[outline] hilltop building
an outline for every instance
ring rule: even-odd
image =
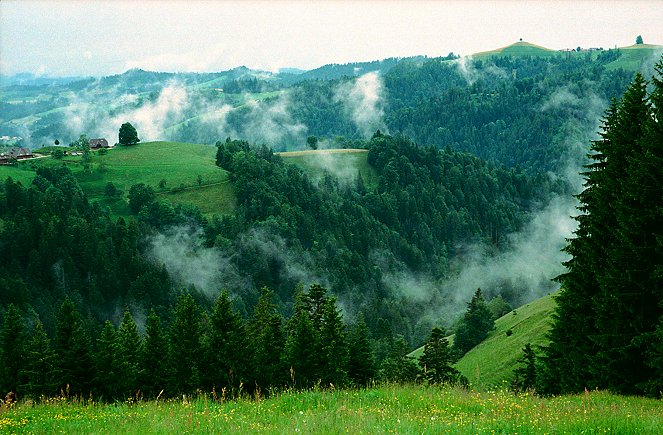
[[[112,147],[105,138],[100,138],[96,139],[90,139],[89,141],[89,145],[90,149],[108,148]]]

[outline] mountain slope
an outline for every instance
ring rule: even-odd
[[[543,345],[547,343],[546,334],[550,328],[553,313],[555,306],[553,295],[548,295],[513,311],[496,320],[496,327],[483,342],[470,351],[457,362],[456,368],[467,377],[472,385],[479,388],[490,388],[510,382],[513,377],[513,370],[519,365],[517,360],[522,357],[522,349],[528,342],[533,346]],[[512,331],[511,335],[507,336],[507,331]]]

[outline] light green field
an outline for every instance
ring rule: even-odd
[[[455,366],[460,372],[466,376],[475,388],[490,388],[510,383],[513,378],[513,371],[518,365],[517,360],[522,357],[522,348],[528,343],[534,346],[547,344],[546,334],[551,326],[551,316],[555,308],[555,303],[551,294],[519,308],[495,321],[496,329],[490,333],[486,339],[460,359]],[[507,336],[507,330],[512,330],[512,335]]]
[[[489,333],[484,341],[471,350],[454,365],[470,382],[473,388],[484,389],[496,387],[507,386],[513,378],[514,369],[520,364],[516,361],[522,357],[522,348],[528,343],[535,347],[539,345],[546,345],[548,342],[545,336],[551,325],[551,316],[555,307],[553,295],[548,295],[518,308],[496,320],[495,324],[496,329]],[[417,359],[423,354],[423,347],[419,347],[408,355]],[[453,344],[453,335],[448,337],[450,344]],[[505,335],[508,330],[513,331],[510,336]]]
[[[126,216],[129,212],[126,202],[126,196],[132,184],[143,183],[152,187],[161,196],[176,204],[190,204],[199,207],[204,214],[222,214],[231,212],[235,206],[235,197],[227,172],[215,165],[216,147],[206,145],[171,142],[148,142],[129,147],[117,147],[108,151],[107,155],[100,155],[96,150],[92,154],[92,173],[85,173],[80,163],[81,156],[68,156],[61,160],[49,158],[26,161],[15,167],[0,167],[0,175],[3,179],[10,176],[28,186],[35,174],[34,169],[39,166],[67,165],[77,178],[82,188],[92,201],[100,201],[103,205],[108,206],[115,215]],[[104,188],[108,182],[112,182],[124,195],[118,199],[109,199],[104,196]],[[161,180],[165,180],[165,187],[159,187]]]
[[[658,400],[633,397],[623,397],[595,391],[579,395],[541,398],[530,395],[515,395],[503,390],[479,392],[429,386],[399,386],[387,385],[364,390],[285,392],[264,400],[215,401],[205,397],[155,402],[136,402],[132,400],[112,405],[92,403],[83,404],[61,399],[51,399],[42,404],[22,403],[0,407],[0,433],[43,433],[182,434],[186,433],[241,434],[253,433],[362,434],[400,433],[409,434],[517,434],[591,433],[658,434],[663,426],[663,407]]]
[[[623,69],[633,71],[638,71],[642,69],[642,67],[648,64],[653,64],[660,59],[663,52],[663,46],[647,44],[643,44],[639,45],[634,45],[620,48],[621,56],[614,61],[606,65],[606,69],[611,70],[622,68]]]
[[[375,186],[377,183],[378,175],[374,168],[369,165],[367,161],[368,151],[364,149],[327,149],[325,150],[311,150],[276,153],[287,163],[295,164],[303,169],[312,180],[317,181],[321,179],[325,172],[329,173],[339,178],[339,180],[354,183],[358,174],[360,174],[366,186]]]
[[[558,51],[553,50],[540,46],[523,41],[520,41],[508,46],[493,50],[477,53],[471,56],[475,59],[484,59],[493,56],[536,56],[545,57],[559,55]]]

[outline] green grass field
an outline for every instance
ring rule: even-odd
[[[614,61],[606,65],[606,69],[611,70],[622,68],[626,70],[637,71],[641,69],[646,63],[654,63],[659,60],[663,51],[663,46],[647,44],[643,44],[639,45],[634,45],[620,48],[621,56]]]
[[[286,163],[291,163],[296,165],[303,169],[314,181],[320,180],[325,172],[329,173],[336,176],[342,181],[353,182],[360,173],[366,186],[376,186],[378,175],[374,168],[369,165],[367,161],[368,151],[364,149],[329,149],[327,150],[310,150],[278,153]]]
[[[547,344],[546,334],[549,330],[551,325],[551,316],[556,306],[552,294],[520,307],[495,321],[496,329],[491,332],[485,340],[460,359],[455,366],[461,373],[467,377],[474,388],[486,389],[510,383],[513,378],[513,371],[518,365],[517,360],[522,357],[522,348],[528,343],[534,346]],[[511,335],[507,336],[508,329],[512,331]]]
[[[364,390],[285,392],[264,400],[215,401],[205,397],[155,402],[127,402],[108,405],[88,402],[84,404],[60,399],[52,399],[39,404],[24,402],[0,408],[0,433],[110,433],[114,434],[207,433],[232,434],[258,433],[357,434],[396,433],[456,434],[507,433],[511,434],[596,433],[659,434],[663,425],[663,408],[659,400],[617,396],[602,392],[589,392],[580,395],[543,398],[530,395],[515,395],[503,390],[480,392],[432,386],[398,386],[387,385]]]
[[[534,346],[547,344],[546,334],[549,330],[551,325],[551,316],[555,307],[553,295],[548,295],[518,308],[496,320],[495,324],[496,328],[490,332],[485,340],[462,357],[454,366],[469,380],[472,387],[483,390],[496,387],[507,386],[513,378],[514,369],[518,366],[517,360],[522,357],[522,348],[528,343]],[[408,355],[417,359],[423,354],[423,347],[419,347]],[[453,344],[453,335],[447,338]],[[511,335],[507,336],[507,330],[511,330]]]
[[[167,199],[174,204],[188,204],[196,206],[205,214],[222,214],[231,212],[235,206],[235,197],[227,172],[215,165],[215,156],[216,150],[213,146],[197,144],[170,142],[146,142],[130,147],[117,147],[108,151],[105,156],[93,151],[92,172],[86,174],[80,164],[81,156],[68,156],[61,160],[48,158],[25,161],[15,167],[0,166],[0,176],[4,180],[8,175],[28,186],[34,177],[36,167],[66,164],[77,178],[81,186],[91,201],[99,201],[110,208],[116,216],[127,216],[129,212],[126,201],[126,196],[132,184],[143,183],[150,186],[162,197]],[[109,199],[104,196],[104,188],[108,182],[112,182],[124,194],[120,199]],[[162,179],[165,183],[164,187],[159,187]]]
[[[500,48],[494,50],[477,53],[471,56],[475,59],[485,59],[494,56],[541,56],[545,57],[557,55],[559,52],[540,46],[523,41],[520,41],[513,44]]]

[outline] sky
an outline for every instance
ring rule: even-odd
[[[451,52],[465,55],[506,46],[521,39],[553,49],[626,46],[633,44],[637,35],[641,35],[645,43],[663,44],[663,0],[595,1],[562,0],[462,1],[369,0],[257,1],[167,0],[0,0],[0,75],[27,72],[40,76],[103,76],[121,73],[131,68],[177,72],[204,72],[221,71],[240,66],[271,71],[286,67],[310,69],[331,63],[343,63],[418,55],[445,56]]]

